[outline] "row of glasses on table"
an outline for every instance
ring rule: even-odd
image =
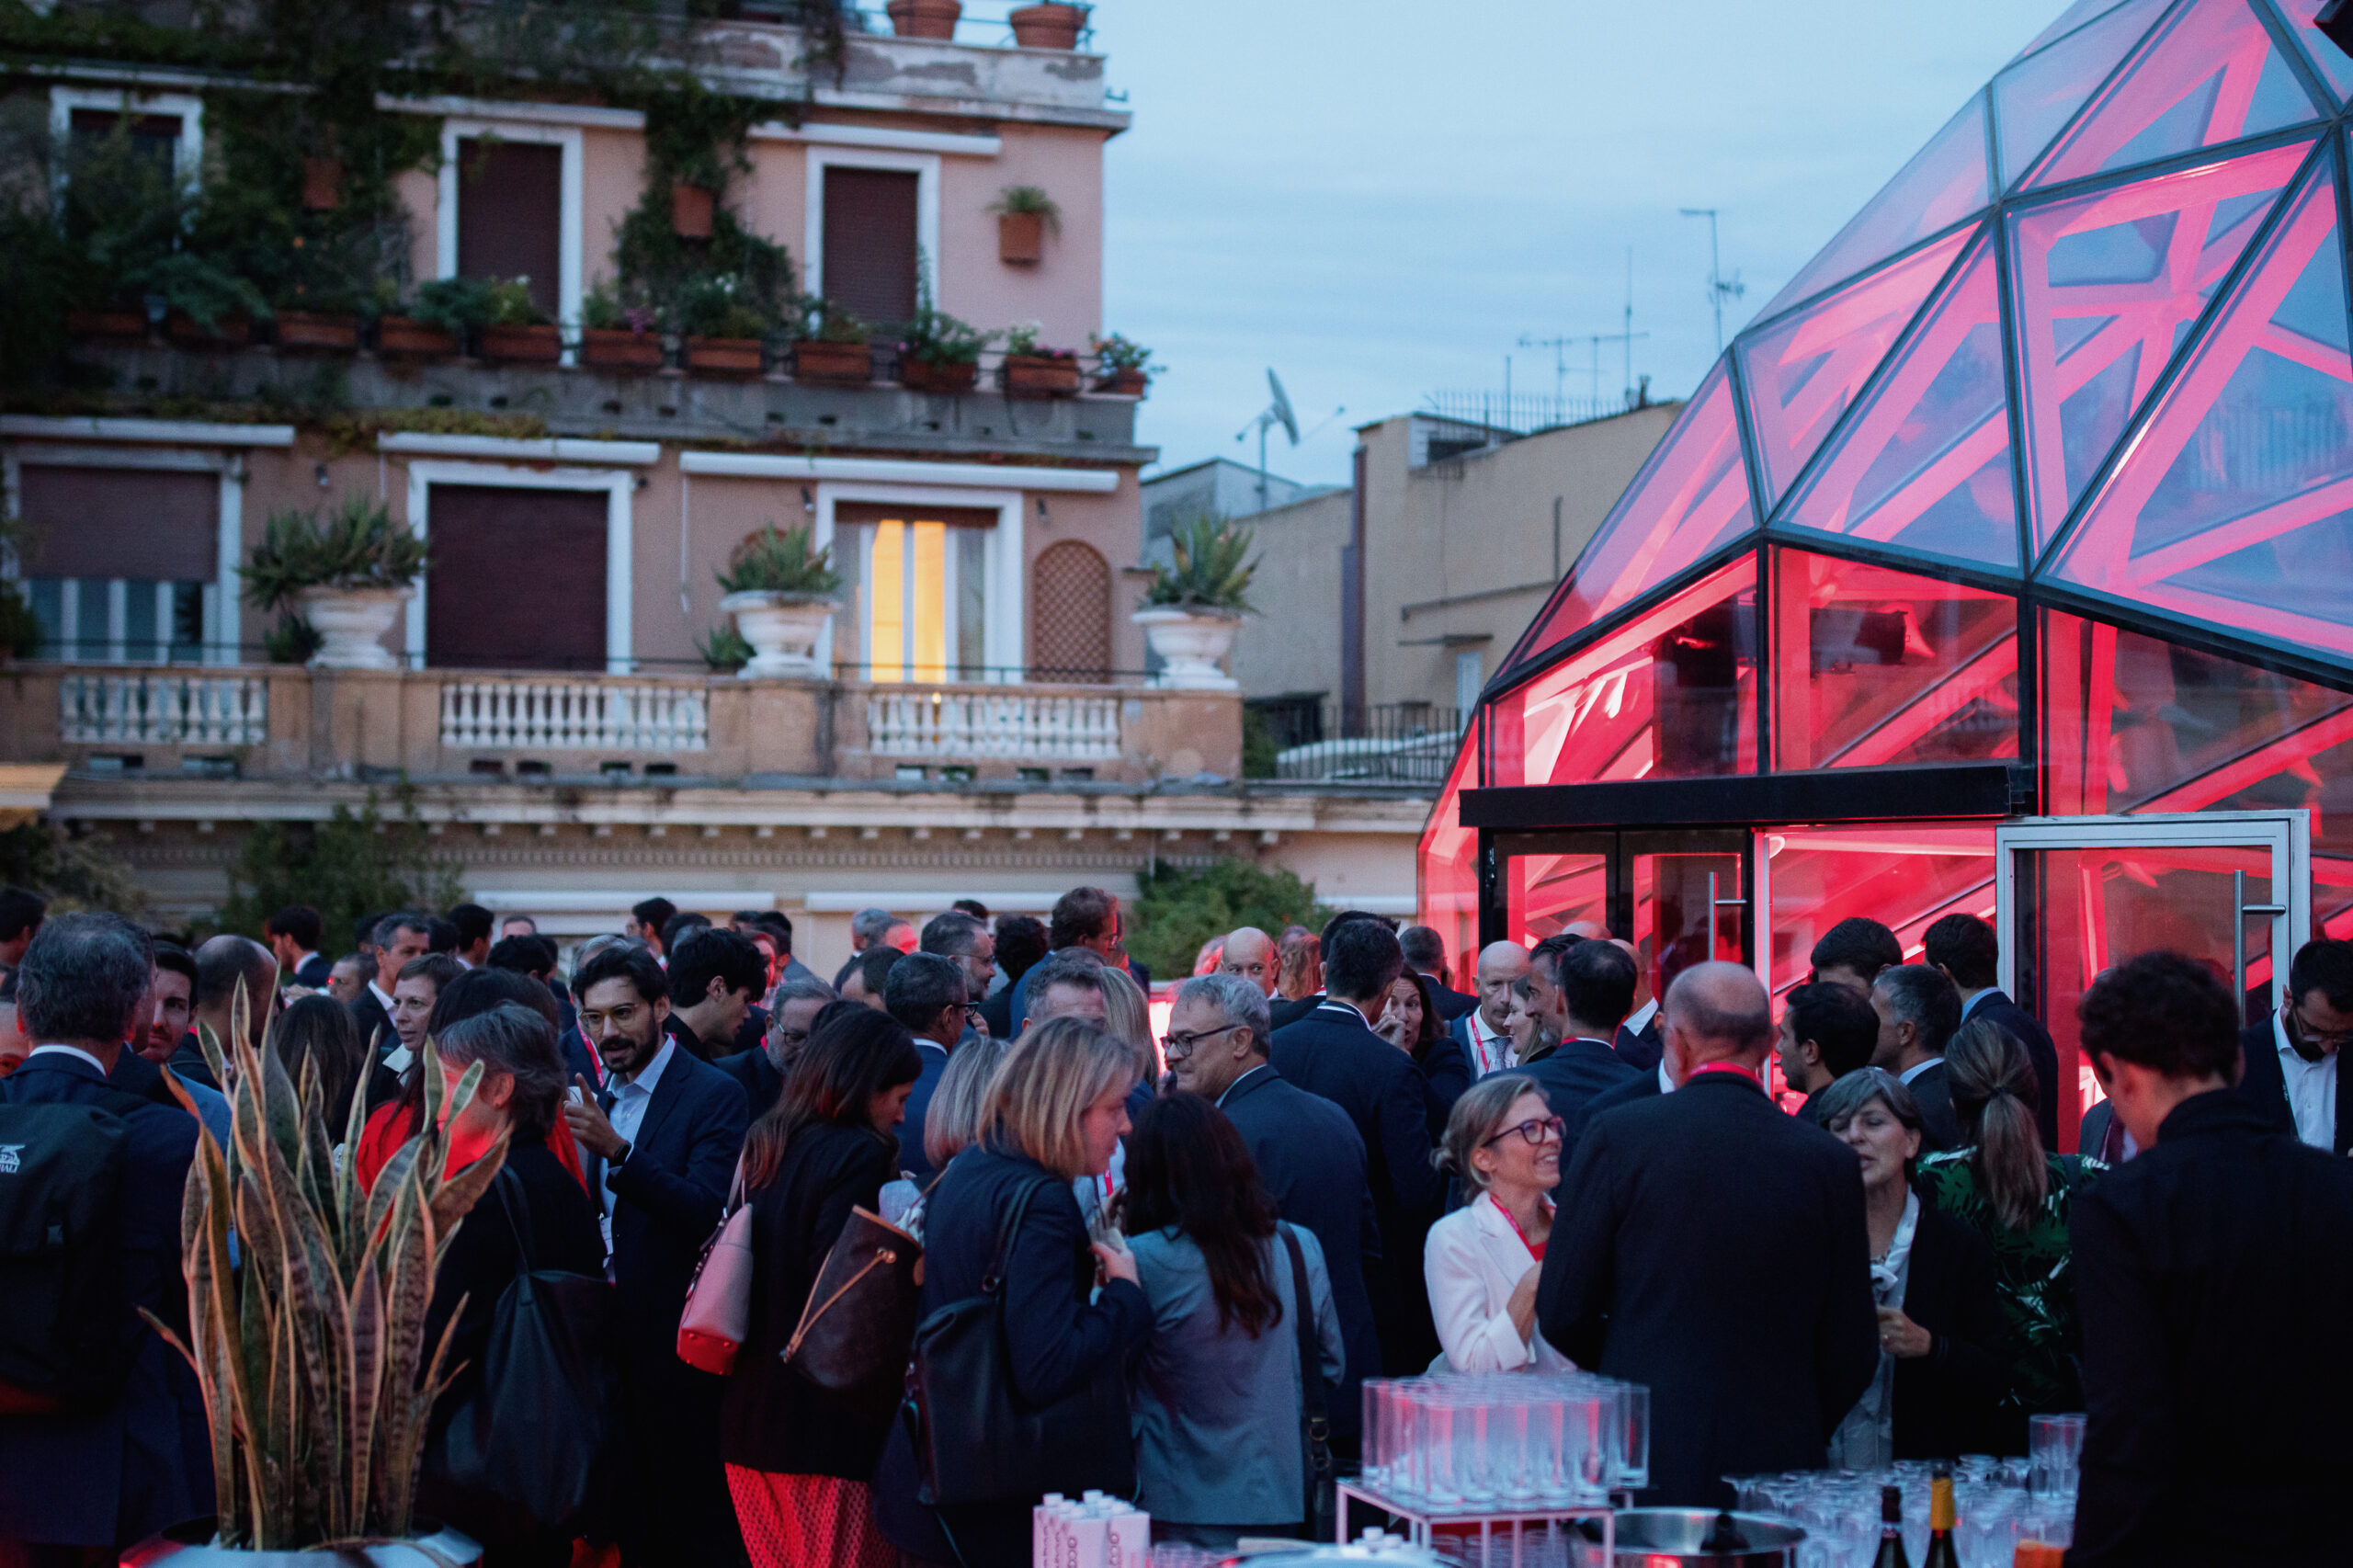
[[[2071,1543],[2084,1418],[2077,1416],[2033,1417],[2032,1455],[2026,1459],[1965,1456],[1952,1463],[1956,1508],[1954,1542],[1963,1568],[2012,1568],[2020,1542],[2037,1542],[2063,1549]],[[1914,1563],[1924,1560],[1928,1543],[1931,1463],[1925,1460],[1899,1460],[1889,1469],[1875,1471],[1808,1471],[1724,1478],[1735,1492],[1739,1509],[1790,1517],[1805,1528],[1808,1537],[1799,1549],[1799,1568],[1871,1568],[1881,1536],[1882,1487],[1900,1488],[1906,1554]]]
[[[1437,1515],[1521,1512],[1602,1506],[1612,1490],[1637,1490],[1648,1484],[1649,1390],[1587,1372],[1519,1372],[1487,1374],[1439,1374],[1396,1380],[1370,1380],[1363,1384],[1364,1483],[1368,1489],[1415,1511]]]

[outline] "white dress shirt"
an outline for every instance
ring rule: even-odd
[[[2297,1051],[2288,1038],[2282,1015],[2274,1012],[2272,1022],[2287,1099],[2301,1142],[2328,1153],[2334,1149],[2338,1052],[2327,1052],[2317,1062],[2309,1062]]]
[[[1939,1053],[1926,1059],[1903,1072],[1899,1076],[1902,1083],[1908,1086],[1918,1077],[1932,1067],[1940,1063],[1944,1059]]]
[[[641,1124],[662,1074],[676,1051],[675,1038],[665,1037],[663,1046],[649,1063],[629,1081],[611,1085],[613,1102],[607,1117],[618,1135],[633,1148]],[[602,1197],[608,1233],[615,1196],[610,1186],[612,1167],[607,1165]]]
[[[1483,1192],[1472,1203],[1435,1222],[1427,1233],[1425,1251],[1425,1275],[1435,1324],[1444,1354],[1431,1370],[1493,1372],[1532,1367],[1541,1370],[1573,1370],[1573,1363],[1545,1341],[1537,1328],[1523,1341],[1507,1311],[1508,1299],[1537,1261],[1511,1220],[1489,1194]]]
[[[1665,1062],[1663,1058],[1656,1069],[1661,1094],[1672,1094],[1677,1086],[1676,1081],[1670,1074]]]
[[[1990,986],[1969,993],[1964,998],[1961,1015],[1964,1021],[1969,1017],[1975,1007],[1984,999],[1995,994],[1998,991],[1998,987]]]
[[[1658,1011],[1660,1004],[1654,999],[1647,1002],[1623,1021],[1621,1028],[1631,1034],[1639,1035],[1646,1028]]]
[[[1466,1030],[1471,1041],[1474,1077],[1483,1077],[1516,1066],[1516,1057],[1509,1036],[1489,1029],[1480,1009],[1475,1007],[1465,1016],[1468,1020]]]

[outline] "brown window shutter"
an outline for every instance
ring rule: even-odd
[[[528,278],[533,305],[551,317],[558,312],[562,216],[562,148],[554,145],[483,139],[460,142],[458,183],[458,272],[466,278]]]
[[[1112,663],[1110,613],[1111,574],[1105,558],[1089,545],[1067,540],[1050,547],[1036,559],[1031,574],[1029,672],[1031,679],[1108,682]]]
[[[429,495],[428,543],[431,559],[426,579],[426,662],[429,667],[602,671],[606,664],[608,496],[605,492],[435,484]]]
[[[826,166],[823,176],[823,286],[825,296],[868,323],[886,326],[903,324],[912,317],[917,305],[917,175],[912,172]]]
[[[128,579],[144,581],[211,581],[218,574],[219,477],[211,473],[27,464],[21,470],[20,504],[28,537],[20,551],[21,573],[28,578]]]

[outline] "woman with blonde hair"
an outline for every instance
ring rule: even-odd
[[[1465,1206],[1433,1224],[1425,1244],[1425,1274],[1445,1367],[1458,1372],[1568,1369],[1570,1361],[1545,1341],[1536,1326],[1536,1290],[1553,1217],[1550,1191],[1559,1179],[1563,1129],[1533,1077],[1506,1072],[1478,1081],[1454,1103],[1437,1163],[1454,1173],[1472,1196]]]
[[[1148,1084],[1156,1083],[1163,1066],[1153,1039],[1148,999],[1141,986],[1124,970],[1107,964],[1100,970],[1106,1010],[1106,1029],[1127,1043],[1137,1052],[1139,1080]]]
[[[988,1088],[977,1142],[956,1157],[928,1199],[922,1311],[926,1317],[995,1288],[1002,1292],[1003,1362],[1015,1402],[1070,1425],[1064,1452],[1133,1456],[1125,1404],[1125,1364],[1150,1335],[1153,1317],[1132,1256],[1118,1244],[1091,1244],[1071,1183],[1104,1173],[1129,1124],[1126,1102],[1135,1080],[1136,1058],[1129,1043],[1078,1018],[1060,1017],[1033,1027],[1009,1047]],[[1018,1494],[938,1506],[919,1500],[926,1483],[905,1424],[895,1423],[876,1477],[876,1509],[884,1535],[908,1557],[972,1568],[1027,1568],[1031,1556],[1029,1510],[1047,1491],[1078,1494],[1103,1480],[1053,1474],[1043,1462],[1006,1483]],[[1001,1474],[1020,1468],[994,1454],[989,1468]],[[939,1456],[942,1468],[971,1460],[951,1452]]]
[[[935,1089],[924,1117],[923,1152],[926,1166],[933,1172],[943,1171],[953,1157],[977,1141],[989,1090],[1006,1051],[1005,1043],[984,1034],[965,1040],[952,1054]]]

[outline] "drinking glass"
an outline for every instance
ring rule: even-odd
[[[1475,1385],[1453,1390],[1457,1481],[1464,1505],[1474,1509],[1492,1509],[1497,1499],[1495,1452],[1489,1434],[1495,1410],[1482,1389]]]
[[[1622,1428],[1623,1469],[1615,1485],[1638,1492],[1648,1486],[1650,1391],[1647,1386],[1620,1383],[1620,1418]]]
[[[2077,1487],[2086,1419],[2082,1414],[2039,1415],[2029,1417],[2030,1488],[2038,1493],[2072,1498]]]

